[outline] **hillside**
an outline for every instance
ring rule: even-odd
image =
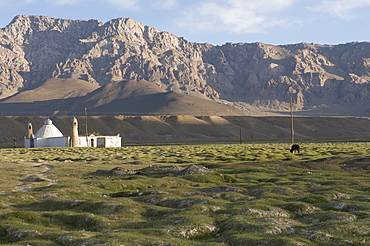
[[[100,87],[82,80],[72,79],[51,79],[34,89],[22,91],[10,97],[4,99],[0,101],[0,112],[6,115],[32,115],[32,112],[36,112],[36,115],[82,115],[86,106],[90,115],[193,115],[197,116],[206,115],[245,115],[245,113],[231,106],[213,101],[213,100],[186,95],[171,91],[169,92],[152,83],[143,80],[137,81],[129,81],[113,82]]]
[[[186,95],[171,91],[169,92],[152,83],[142,80],[138,81],[132,81],[114,82],[106,85],[92,93],[76,103],[78,105],[72,110],[76,112],[82,111],[82,104],[95,114],[104,114],[104,112],[116,115],[133,115],[137,114],[142,115],[193,115],[197,116],[206,115],[244,115],[244,113],[230,106],[213,101],[209,99],[202,98]]]
[[[95,90],[100,87],[98,85],[89,83],[85,81],[77,79],[62,79],[54,78],[46,81],[42,84],[35,88],[23,91],[16,94],[1,101],[3,103],[31,103],[39,101],[46,101],[71,98],[82,97]]]
[[[368,116],[370,112],[369,104],[370,58],[370,43],[365,42],[334,45],[326,45],[302,43],[277,46],[259,43],[229,43],[219,46],[189,42],[185,39],[144,25],[129,18],[120,18],[103,23],[97,20],[72,20],[58,19],[42,16],[16,16],[8,26],[0,30],[0,90],[2,99],[33,88],[52,78],[82,80],[92,84],[101,86],[122,81],[145,80],[157,85],[166,91],[204,98],[234,106],[250,115],[262,115],[287,112],[290,97],[294,99],[295,110],[304,115]],[[40,104],[24,105],[28,111],[38,111]],[[105,110],[114,111],[108,108],[101,108]],[[15,105],[5,105],[9,108]]]
[[[290,117],[260,117],[238,116],[164,116],[88,116],[88,132],[96,132],[105,135],[122,135],[122,145],[136,143],[142,144],[153,143],[193,143],[202,142],[213,143],[227,141],[239,142],[240,134],[244,142],[264,140],[269,141],[290,141]],[[295,122],[295,133],[297,142],[304,142],[308,139],[325,140],[329,139],[344,140],[349,139],[354,140],[358,139],[364,141],[368,140],[370,136],[370,122],[368,118],[346,117],[335,118],[331,117],[296,117]],[[23,139],[26,134],[26,123],[31,122],[35,131],[41,127],[46,117],[0,117],[0,142],[5,146],[9,146],[14,136],[21,147]],[[71,117],[67,116],[52,117],[53,124],[59,128],[64,135],[70,135],[70,127]],[[79,122],[79,131],[80,135],[85,135],[85,120],[82,116],[77,118]]]
[[[32,89],[19,92],[7,98],[0,100],[0,110],[3,114],[20,115],[31,115],[37,112],[37,115],[52,115],[57,114],[60,109],[74,105],[77,98],[86,96],[89,93],[100,87],[98,85],[89,83],[85,81],[76,79],[62,79],[54,78],[46,81],[42,84]]]

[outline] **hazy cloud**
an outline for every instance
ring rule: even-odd
[[[294,4],[294,0],[216,0],[218,1],[203,0],[187,9],[182,18],[177,21],[178,25],[194,29],[201,30],[226,31],[240,34],[247,33],[255,33],[264,32],[266,28],[285,24],[288,22],[283,18],[279,18],[279,13],[284,10],[290,7]]]
[[[370,6],[370,0],[356,0],[352,1],[346,0],[334,0],[330,1],[328,0],[324,0],[319,4],[313,7],[308,8],[312,11],[326,13],[331,15],[345,19],[351,19],[356,18],[356,16],[352,11],[359,8]]]
[[[124,9],[128,9],[135,10],[139,9],[141,0],[106,0],[110,3],[117,7]]]
[[[139,5],[142,0],[106,0],[107,4],[114,7],[122,9],[129,9],[134,10],[139,9]],[[97,2],[101,1],[99,0],[57,0],[59,1],[51,0],[45,0],[48,2],[54,5],[74,5],[83,3],[87,4]],[[37,1],[39,2],[41,0],[23,0],[26,1]]]
[[[156,1],[151,1],[153,2],[153,6],[155,6],[155,8],[166,9],[170,9],[176,6],[177,4],[177,0],[154,0]]]
[[[11,1],[7,0],[0,0],[0,6],[16,6],[32,3],[36,2],[38,0],[15,0]]]
[[[163,9],[169,9],[174,7],[178,4],[178,0],[153,0],[149,1],[141,0],[106,0],[105,2],[112,7],[117,7],[121,9],[140,10],[150,7],[150,8]],[[0,6],[7,5],[13,5],[36,4],[42,4],[42,2],[51,5],[75,5],[83,3],[87,4],[96,2],[100,2],[102,0],[57,0],[59,1],[51,0],[15,0],[11,1],[7,0],[0,0]]]
[[[79,3],[77,2],[81,2],[82,1],[74,0],[60,0],[56,1],[49,1],[52,3],[56,5],[73,5]]]

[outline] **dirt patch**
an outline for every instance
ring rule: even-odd
[[[95,172],[93,173],[96,175],[115,175],[130,174],[134,174],[138,173],[136,171],[132,171],[121,167],[117,167],[111,170],[98,170]]]
[[[327,170],[344,171],[348,172],[359,171],[370,171],[370,158],[343,157],[330,157],[326,158],[321,158],[316,160],[301,162],[294,162],[289,165],[305,169],[320,170]]]
[[[152,165],[141,169],[137,170],[137,174],[142,175],[146,175],[151,176],[155,175],[166,176],[174,176],[179,172],[183,170],[183,167],[174,165]]]
[[[201,166],[191,165],[177,173],[177,175],[185,175],[202,174],[211,172],[213,171],[203,166]]]
[[[211,172],[213,171],[207,168],[207,167],[195,165],[186,166],[166,165],[153,165],[137,170],[129,170],[121,167],[117,167],[111,170],[98,170],[93,174],[98,175],[114,175],[133,174],[149,176],[157,176],[161,177],[170,176],[180,176],[185,175],[202,174]]]
[[[47,177],[47,173],[53,170],[54,168],[53,166],[49,165],[42,164],[38,164],[32,167],[36,167],[34,168],[42,167],[45,169],[44,170],[40,172],[34,172],[19,180],[22,182],[19,185],[15,186],[15,191],[28,192],[40,187],[47,187],[58,183],[58,180],[54,180]]]

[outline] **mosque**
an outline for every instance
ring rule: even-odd
[[[27,123],[27,135],[25,138],[25,142],[24,144],[25,148],[54,147],[98,147],[102,148],[115,147],[121,147],[121,138],[119,135],[115,136],[78,136],[78,121],[74,116],[71,121],[71,136],[64,136],[56,126],[52,122],[50,119],[45,120],[43,126],[33,135],[33,127],[31,123]]]

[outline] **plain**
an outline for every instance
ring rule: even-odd
[[[290,154],[288,144],[241,144],[154,146],[132,146],[108,149],[86,148],[54,148],[34,149],[6,148],[0,149],[0,244],[9,245],[334,245],[366,245],[370,240],[370,184],[369,180],[370,160],[369,142],[346,143],[301,143],[302,149],[301,154]]]

